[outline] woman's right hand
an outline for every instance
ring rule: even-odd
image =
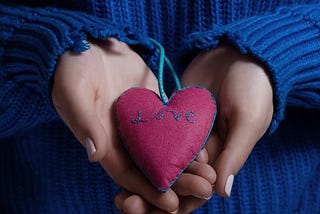
[[[179,205],[177,194],[171,189],[164,193],[159,193],[134,165],[121,144],[117,132],[116,125],[114,120],[113,109],[116,99],[127,89],[133,87],[142,87],[150,89],[158,93],[158,84],[157,80],[151,71],[138,54],[131,50],[129,46],[114,39],[109,39],[104,42],[94,43],[90,44],[90,49],[82,53],[77,54],[67,51],[60,59],[57,65],[53,81],[52,97],[54,105],[58,113],[79,141],[86,149],[90,161],[98,161],[115,182],[116,184],[133,193],[141,196],[152,205],[168,212],[174,212],[178,209]],[[203,179],[195,175],[186,180],[198,180],[199,186],[203,186]],[[179,179],[177,183],[183,190],[183,180]],[[200,191],[201,192],[196,194],[207,194]]]
[[[114,39],[110,39],[105,42],[90,44],[90,49],[82,53],[77,54],[67,51],[60,59],[56,68],[53,83],[52,95],[53,103],[58,113],[79,141],[86,149],[90,161],[94,162],[99,161],[102,166],[117,184],[130,191],[141,195],[147,200],[165,210],[172,211],[178,209],[178,200],[176,194],[171,190],[164,194],[158,192],[153,188],[142,174],[134,166],[120,143],[117,132],[113,114],[113,107],[114,103],[121,93],[127,89],[134,86],[148,88],[154,91],[158,92],[157,80],[153,74],[140,57],[125,44]]]

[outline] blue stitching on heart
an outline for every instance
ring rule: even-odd
[[[205,146],[208,140],[216,119],[216,116],[218,112],[218,108],[216,100],[214,96],[211,91],[207,89],[200,86],[191,86],[183,88],[180,90],[185,90],[189,88],[200,88],[208,91],[211,93],[211,97],[216,105],[216,111],[212,120],[212,123],[205,140],[204,141],[198,153],[194,155],[193,159],[184,167],[186,168],[181,169],[179,173],[176,177],[176,178],[172,180],[167,189],[162,189],[154,183],[154,182],[139,164],[132,157],[132,155],[129,150],[122,135],[121,136],[121,132],[117,132],[119,133],[120,140],[122,144],[126,149],[126,150],[130,156],[131,159],[134,163],[142,172],[159,192],[167,192],[177,180],[185,170],[185,169],[189,167],[192,162],[193,162],[203,149]],[[117,124],[119,122],[117,117],[116,110],[118,108],[114,107],[114,113]],[[179,92],[180,91],[175,91],[171,96],[169,99],[168,103],[169,103],[171,99],[175,94]],[[117,106],[120,97],[115,101],[115,106]],[[164,114],[163,110],[161,110],[163,113]],[[158,96],[155,92],[154,93]]]
[[[171,187],[177,180],[181,175],[190,165],[197,157],[204,148],[209,138],[211,132],[213,128],[216,118],[218,110],[217,103],[214,95],[213,95],[211,91],[206,88],[199,86],[190,86],[188,87],[183,88],[179,91],[183,90],[185,90],[189,88],[200,88],[208,91],[211,93],[211,97],[216,105],[216,110],[214,116],[212,120],[212,123],[205,140],[204,141],[199,151],[193,158],[179,173],[176,177],[176,178],[172,180],[172,181],[167,189],[162,189],[160,188],[156,185],[154,183],[146,173],[142,170],[143,172],[148,178],[151,182],[157,189],[158,191],[163,192],[167,192]],[[178,91],[177,91],[173,93],[168,102],[170,102],[170,100]]]
[[[216,100],[214,95],[213,95],[211,91],[206,88],[199,86],[187,86],[189,87],[185,87],[178,91],[175,91],[171,96],[169,99],[168,103],[170,103],[171,98],[175,96],[175,94],[179,92],[179,91],[186,90],[190,88],[200,88],[209,91],[213,100],[213,101],[216,105],[216,111],[212,120],[212,123],[205,140],[204,141],[199,151],[193,158],[179,173],[176,177],[176,178],[172,180],[168,188],[167,189],[163,189],[159,188],[145,172],[142,168],[142,170],[143,172],[151,182],[156,189],[161,192],[167,192],[171,187],[177,180],[181,175],[190,165],[197,157],[204,148],[209,138],[211,132],[213,128],[216,118],[216,116],[218,112],[218,108]]]
[[[154,117],[158,120],[161,120],[164,116],[164,111],[162,110],[160,110],[154,113]],[[160,111],[161,113],[161,114],[159,117],[158,115]]]
[[[192,124],[195,124],[196,122],[197,121],[191,119],[196,116],[195,112],[192,110],[190,110],[185,113],[185,117],[186,121]],[[141,122],[148,122],[148,120],[146,119],[142,119],[141,116],[142,110],[138,110],[137,112],[138,112],[137,118],[132,119],[131,122],[133,124],[137,124]],[[165,114],[164,110],[160,109],[161,110],[156,111],[153,115],[155,119],[160,120],[163,118],[164,118]],[[177,114],[174,110],[170,110],[170,109],[165,112],[173,113],[172,114],[173,118],[178,122],[179,121],[181,117],[182,111],[178,111],[178,113]],[[161,113],[161,115],[158,114]]]
[[[181,111],[178,112],[178,114],[177,116],[174,110],[167,110],[167,112],[171,112],[172,113],[175,120],[178,121],[179,121],[181,115]]]
[[[132,119],[131,123],[134,124],[136,124],[141,122],[145,122],[149,121],[145,119],[141,119],[141,110],[139,110],[138,113],[138,117],[134,119]]]
[[[190,116],[191,117],[197,116],[196,115],[191,109],[190,111],[186,112],[185,116],[187,121],[192,124],[195,124],[196,122],[197,121],[191,120]]]

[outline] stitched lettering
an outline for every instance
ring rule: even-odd
[[[134,124],[136,124],[142,122],[147,122],[147,120],[146,119],[142,119],[141,116],[141,109],[140,111],[139,109],[137,118],[131,120],[133,121],[130,121]]]
[[[178,121],[179,121],[180,117],[182,112],[180,111],[176,114],[177,113],[173,110],[167,110],[167,112],[171,112],[172,113],[175,120]]]
[[[163,110],[161,110],[157,111],[154,115],[154,116],[157,120],[161,120],[164,116],[164,114],[165,114]],[[159,114],[160,112],[160,116]]]
[[[153,116],[155,119],[160,121],[161,120],[167,115],[165,114],[172,114],[173,119],[178,122],[182,120],[183,122],[184,120],[180,119],[184,117],[182,117],[183,111],[165,110],[160,109],[153,114]],[[194,111],[192,110],[190,110],[186,112],[184,116],[186,122],[187,122],[191,124],[195,124],[196,122],[196,118],[195,120],[196,115]],[[142,116],[142,110],[138,110],[137,113],[137,117],[132,119],[131,122],[133,124],[137,124],[143,122],[148,122],[148,119],[143,119]],[[170,118],[169,116],[168,118]]]
[[[195,124],[196,122],[196,121],[191,119],[194,117],[195,117],[195,113],[191,110],[187,112],[186,112],[185,116],[187,121],[192,124]]]

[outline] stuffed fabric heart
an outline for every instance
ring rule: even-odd
[[[169,189],[182,173],[197,156],[204,147],[213,126],[217,110],[215,99],[209,91],[203,88],[197,87],[190,87],[179,90],[172,96],[167,104],[163,104],[160,98],[157,94],[150,90],[142,88],[132,88],[124,92],[119,98],[116,104],[116,115],[120,134],[124,145],[134,161],[143,172],[158,190],[164,192]]]

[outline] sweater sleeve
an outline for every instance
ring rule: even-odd
[[[85,41],[87,37],[103,40],[109,37],[113,37],[132,45],[140,46],[145,49],[149,44],[148,40],[134,33],[127,27],[115,25],[107,20],[88,15],[84,13],[67,11],[54,8],[32,8],[17,6],[6,6],[0,4],[0,139],[22,130],[35,126],[40,123],[49,121],[55,119],[57,115],[54,110],[51,99],[51,80],[57,60],[66,50],[70,49],[77,53],[86,50],[90,47]]]
[[[223,26],[216,26],[211,30],[207,32],[200,32],[192,34],[188,38],[184,49],[185,57],[192,57],[201,50],[208,50],[217,46],[222,41],[230,43],[236,46],[242,54],[247,54],[257,59],[265,65],[271,75],[273,86],[275,111],[272,122],[269,128],[270,133],[275,131],[280,121],[283,120],[286,106],[302,106],[308,108],[313,108],[320,109],[320,4],[314,5],[302,5],[278,8],[275,12],[240,20]]]

